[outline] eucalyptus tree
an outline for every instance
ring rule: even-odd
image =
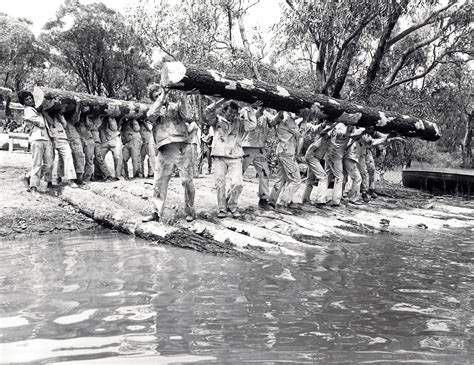
[[[368,99],[372,92],[384,87],[388,89],[422,78],[455,53],[468,52],[468,44],[469,34],[472,30],[469,21],[473,5],[469,2],[452,1],[441,6],[437,0],[412,1],[408,0],[395,1],[391,0],[362,1],[350,0],[286,0],[281,21],[278,30],[280,52],[288,54],[292,51],[294,55],[307,63],[313,87],[316,91],[338,97],[350,72]]]
[[[49,44],[62,62],[62,66],[69,69],[77,75],[84,85],[88,93],[113,97],[124,92],[130,97],[139,98],[143,95],[146,84],[144,79],[136,75],[142,75],[144,70],[150,70],[150,51],[132,27],[128,26],[123,15],[101,3],[94,3],[85,5],[76,0],[66,0],[56,13],[56,18],[45,25],[42,37]]]
[[[26,19],[13,17],[0,13],[0,85],[17,91],[23,88],[30,77],[35,68],[43,68],[49,56],[49,51],[47,47],[37,40],[30,28],[31,22]]]

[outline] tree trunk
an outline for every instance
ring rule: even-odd
[[[255,77],[257,80],[261,80],[260,73],[259,74],[257,63],[254,56],[251,51],[250,46],[248,39],[246,35],[245,27],[243,22],[243,18],[242,14],[238,14],[237,18],[240,32],[243,44],[246,51],[250,60],[251,66],[254,73]]]
[[[261,101],[264,107],[298,113],[301,108],[312,108],[315,117],[355,125],[359,127],[372,127],[383,133],[393,133],[409,137],[415,137],[430,141],[436,141],[441,137],[436,124],[406,115],[393,112],[386,112],[303,90],[298,90],[286,88],[261,81],[234,76],[229,76],[214,70],[205,70],[194,67],[185,67],[181,62],[170,62],[164,64],[162,71],[162,84],[169,88],[187,91],[196,89],[202,94],[222,97],[228,99],[232,99],[250,103]]]
[[[384,55],[387,48],[387,44],[402,12],[402,5],[397,4],[395,10],[389,17],[380,37],[377,48],[372,59],[371,64],[368,66],[364,88],[367,97],[372,91],[374,87],[374,83],[382,61]],[[402,2],[405,6],[406,1]]]
[[[463,166],[473,168],[474,166],[474,162],[472,154],[472,147],[473,129],[474,129],[472,121],[473,117],[472,111],[466,118],[466,129],[462,144]]]
[[[357,45],[361,36],[361,32],[359,32],[352,41],[347,47],[345,53],[345,57],[341,65],[340,69],[339,74],[336,78],[334,83],[334,87],[332,91],[332,97],[339,98],[343,87],[353,59],[356,54],[357,49]]]
[[[34,87],[33,94],[36,108],[42,105],[45,110],[59,110],[62,105],[66,105],[66,113],[75,110],[76,106],[75,96],[81,100],[81,106],[87,106],[94,112],[102,114],[107,114],[116,107],[120,111],[118,116],[141,117],[145,116],[150,105],[131,101],[117,100],[83,93],[43,87]]]

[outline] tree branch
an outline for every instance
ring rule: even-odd
[[[441,36],[439,33],[434,36],[424,41],[415,44],[407,49],[401,56],[399,60],[395,66],[394,69],[391,74],[388,78],[386,84],[388,85],[392,84],[399,72],[403,66],[408,56],[417,50],[433,42]]]
[[[387,48],[389,48],[396,43],[408,35],[417,30],[427,25],[434,23],[437,16],[457,3],[457,1],[452,1],[445,6],[437,10],[430,14],[430,15],[420,22],[411,26],[400,33],[391,38],[387,43]]]
[[[352,40],[354,40],[363,30],[375,17],[375,15],[367,15],[363,19],[359,25],[354,31],[343,43],[339,49],[337,55],[332,63],[330,72],[324,85],[323,84],[322,93],[324,94],[328,89],[330,85],[334,80],[337,69],[338,64],[344,52]]]

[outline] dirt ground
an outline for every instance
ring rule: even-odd
[[[182,224],[183,198],[180,178],[171,179],[165,215],[171,216],[168,221],[171,226],[179,225],[186,229],[197,230],[202,226],[209,230],[213,224],[218,231],[238,231],[237,224],[243,232],[253,232],[255,227],[261,225],[267,235],[278,233],[302,242],[307,235],[322,237],[342,237],[351,232],[364,235],[375,232],[386,233],[388,224],[392,230],[409,228],[422,229],[444,229],[449,226],[464,226],[474,215],[474,203],[458,197],[434,197],[426,193],[401,187],[401,171],[387,173],[384,178],[390,182],[377,182],[377,190],[381,196],[368,204],[360,206],[344,205],[336,209],[322,210],[305,206],[293,212],[262,212],[256,207],[258,184],[252,167],[244,175],[245,187],[240,199],[243,216],[240,220],[226,219],[221,221],[212,216],[217,210],[213,175],[205,175],[195,179],[196,193],[196,209],[198,213],[198,220],[191,225]],[[64,191],[59,187],[47,192],[44,185],[39,190],[43,192],[35,197],[26,190],[21,178],[31,165],[31,155],[22,151],[10,153],[0,150],[0,176],[2,188],[0,195],[0,237],[8,239],[24,236],[96,229],[99,225],[64,200]],[[84,188],[98,198],[106,198],[104,205],[128,209],[142,215],[151,213],[153,209],[150,199],[152,179],[138,179],[137,180],[87,184]],[[301,201],[302,187],[295,197],[296,202]]]
[[[59,198],[59,190],[55,190],[52,194],[42,193],[35,197],[27,191],[21,179],[30,166],[31,155],[23,152],[14,152],[0,151],[0,182],[1,186],[0,199],[0,238],[9,239],[45,234],[92,229],[98,226],[93,220],[82,214]]]

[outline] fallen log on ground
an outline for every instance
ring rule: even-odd
[[[144,103],[140,103],[132,101],[127,101],[91,95],[90,94],[43,87],[34,87],[33,94],[36,107],[42,106],[44,110],[59,110],[63,104],[66,108],[66,112],[71,112],[75,110],[76,106],[76,98],[80,98],[81,108],[88,107],[90,111],[100,114],[105,114],[113,116],[144,117],[150,105]]]
[[[204,230],[200,230],[199,234],[190,230],[181,228],[168,226],[157,222],[142,222],[143,215],[137,213],[113,202],[106,198],[87,190],[64,187],[61,194],[63,200],[76,207],[80,211],[100,223],[122,232],[157,242],[157,243],[220,255],[236,257],[249,257],[249,255],[237,249],[234,243],[230,242],[227,238],[220,241],[215,239]]]
[[[298,90],[284,87],[249,78],[229,75],[213,70],[206,70],[191,66],[185,66],[180,62],[169,62],[164,64],[161,75],[161,82],[163,86],[174,89],[186,91],[196,89],[202,94],[237,100],[249,103],[261,101],[264,107],[298,113],[301,108],[312,108],[315,117],[355,125],[359,127],[372,127],[383,133],[392,133],[408,137],[415,137],[430,141],[437,141],[441,135],[436,124],[428,121],[394,112],[387,112],[318,94],[303,90]]]

